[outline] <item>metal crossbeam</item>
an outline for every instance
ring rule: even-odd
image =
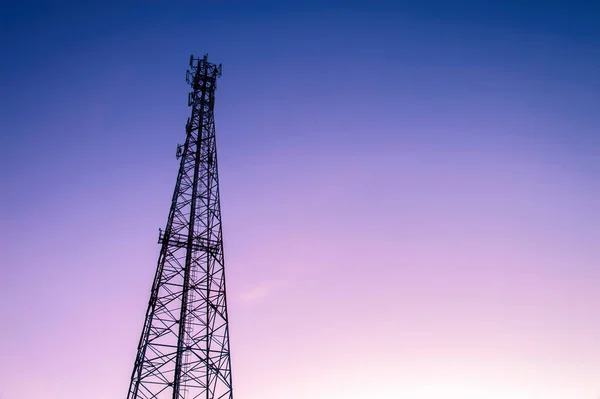
[[[186,124],[186,140],[184,145],[178,146],[177,154],[180,164],[171,206],[165,230],[159,233],[160,254],[128,393],[127,399],[232,399],[232,388],[221,218],[214,119],[214,106],[216,82],[221,73],[221,67],[208,62],[207,57],[197,58],[192,56],[186,78],[192,89],[187,101],[192,108],[191,116]]]

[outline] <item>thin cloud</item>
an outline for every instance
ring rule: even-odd
[[[251,303],[259,301],[271,295],[280,288],[285,285],[285,282],[278,280],[276,281],[267,281],[259,284],[242,293],[240,296],[241,301],[247,303]]]

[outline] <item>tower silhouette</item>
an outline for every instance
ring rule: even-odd
[[[127,399],[152,398],[169,399],[232,399],[232,388],[222,233],[214,118],[214,104],[217,78],[221,76],[221,66],[209,63],[206,54],[202,59],[191,56],[186,78],[192,89],[188,97],[188,104],[193,109],[186,125],[186,139],[184,144],[176,146],[180,164],[165,231],[159,230],[160,253],[128,393]]]

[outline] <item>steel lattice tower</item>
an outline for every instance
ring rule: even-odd
[[[186,78],[192,89],[188,97],[188,105],[192,107],[191,116],[186,123],[186,144],[177,146],[177,157],[181,160],[165,232],[159,231],[160,254],[127,398],[132,399],[147,398],[174,399],[232,399],[232,388],[221,218],[214,119],[214,108],[216,81],[221,74],[221,67],[208,62],[206,55],[202,59],[191,56]]]

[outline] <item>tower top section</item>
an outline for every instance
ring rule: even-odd
[[[216,84],[216,78],[220,77],[222,73],[222,64],[217,65],[208,61],[208,56],[206,53],[202,58],[196,57],[192,54],[189,63],[190,69],[187,70],[186,75],[186,81],[194,90],[198,90],[202,80],[208,80]]]

